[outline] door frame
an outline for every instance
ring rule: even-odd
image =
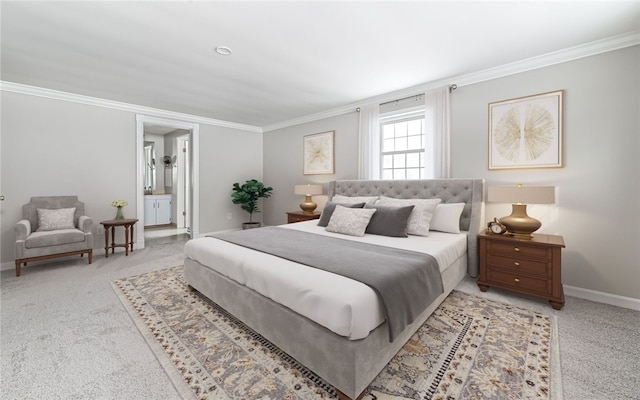
[[[187,190],[189,186],[185,187],[185,182],[188,178],[185,173],[191,173],[190,168],[186,168],[188,162],[190,167],[190,162],[192,150],[191,145],[191,136],[187,134],[176,138],[176,146],[178,150],[177,158],[178,170],[176,189],[176,224],[178,229],[187,228],[188,233],[192,231],[190,224],[191,222],[188,216],[192,214],[192,210],[190,208],[191,199],[190,198],[191,193],[185,193]],[[181,151],[184,145],[187,141],[186,152]],[[182,211],[186,212],[188,218],[183,218]],[[185,194],[188,200],[186,201],[190,204],[185,204]]]
[[[139,228],[137,229],[136,238],[137,248],[144,248],[144,165],[144,125],[149,124],[166,126],[171,128],[189,130],[190,132],[190,156],[191,203],[191,215],[186,217],[190,218],[191,232],[191,238],[198,237],[199,233],[199,161],[197,149],[199,148],[199,124],[182,121],[156,117],[139,114],[136,114],[136,210]]]

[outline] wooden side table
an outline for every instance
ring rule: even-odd
[[[99,222],[104,226],[105,232],[105,257],[108,258],[109,248],[111,248],[112,254],[115,252],[115,247],[125,247],[125,254],[127,257],[129,251],[133,252],[134,238],[134,226],[138,219],[117,219],[115,220],[107,220]],[[125,242],[122,244],[115,243],[115,228],[121,226],[125,228]],[[111,237],[111,243],[109,243],[109,238]],[[111,236],[108,234],[111,230]]]
[[[479,233],[478,237],[479,243],[479,278],[477,283],[481,291],[487,291],[489,287],[497,287],[543,298],[548,299],[553,309],[560,310],[565,304],[561,275],[561,249],[565,247],[563,236],[542,234],[534,234],[532,239],[520,239],[509,236],[489,233]]]
[[[320,212],[313,212],[313,214],[306,214],[301,211],[292,211],[286,213],[287,215],[287,223],[293,223],[319,219],[321,214]]]

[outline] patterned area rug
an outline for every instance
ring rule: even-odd
[[[373,400],[394,399],[562,399],[556,332],[550,316],[460,292],[453,291],[378,376],[366,391],[365,399]],[[182,265],[115,281],[113,287],[183,398],[208,399],[332,399],[336,397],[332,387],[277,348],[197,292],[189,290],[183,279]]]

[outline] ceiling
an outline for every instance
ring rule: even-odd
[[[5,81],[237,123],[263,127],[346,106],[370,98],[417,85],[472,73],[614,36],[640,31],[640,1],[617,1],[494,2],[474,1],[387,1],[275,2],[271,1],[163,2],[1,2],[1,79]],[[216,55],[215,48],[221,45],[230,47],[234,52],[227,56]]]

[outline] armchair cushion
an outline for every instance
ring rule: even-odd
[[[85,239],[85,234],[77,229],[60,229],[62,230],[34,232],[25,240],[25,247],[28,249],[50,246],[55,246],[83,242]]]
[[[72,208],[48,209],[37,208],[38,220],[38,227],[37,232],[58,230],[65,229],[71,229],[75,228],[74,221],[74,215],[77,208]]]

